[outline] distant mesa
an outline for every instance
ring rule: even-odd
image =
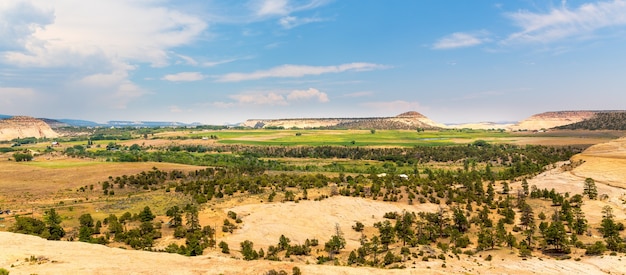
[[[626,121],[618,119],[620,117],[626,115],[626,111],[557,111],[555,112],[546,112],[534,115],[512,126],[510,130],[535,130],[559,128],[560,129],[595,129],[618,130],[616,124],[623,124],[622,129],[626,125]],[[599,122],[604,119],[607,120],[616,120],[612,127],[609,127],[607,123]]]
[[[444,128],[445,125],[437,123],[429,119],[425,116],[415,111],[409,111],[393,117],[375,117],[353,118],[297,118],[275,119],[250,119],[243,123],[241,126],[253,128],[283,128],[287,129],[292,128],[308,129],[313,128],[350,129],[415,129],[419,128],[430,129],[435,129]]]
[[[29,137],[42,138],[55,138],[59,136],[47,123],[40,119],[26,116],[15,116],[10,118],[0,120],[0,140],[12,140],[18,138],[25,138]]]

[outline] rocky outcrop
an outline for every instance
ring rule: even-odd
[[[272,128],[281,127],[286,129],[291,128],[299,128],[303,129],[310,128],[334,128],[357,129],[415,129],[419,128],[430,129],[436,129],[446,127],[443,125],[435,122],[429,119],[425,116],[417,112],[411,111],[399,115],[394,117],[380,117],[358,118],[312,118],[290,119],[270,119],[266,120],[260,119],[250,119],[243,123],[242,126],[254,128]]]
[[[29,137],[42,138],[54,138],[59,136],[56,132],[52,130],[50,126],[43,121],[35,118],[24,116],[15,116],[8,119],[0,120],[0,140],[11,140],[17,138],[25,138]]]
[[[511,129],[515,131],[520,130],[527,130],[531,131],[535,130],[550,129],[556,127],[575,123],[589,119],[593,117],[598,111],[560,111],[556,112],[547,112],[534,115],[512,126]]]

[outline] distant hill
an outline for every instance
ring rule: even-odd
[[[0,120],[0,140],[12,140],[18,138],[26,138],[30,137],[41,138],[54,138],[60,135],[51,129],[51,127],[42,120],[31,117],[23,116],[15,116],[13,117],[7,118]]]
[[[105,123],[99,123],[91,121],[86,120],[72,119],[43,119],[51,128],[70,127],[179,127],[194,126],[203,125],[200,123],[192,123],[190,124],[178,122],[156,121],[109,121]]]
[[[194,123],[190,124],[178,122],[156,121],[110,121],[106,123],[106,126],[110,126],[131,127],[177,127],[194,126],[203,125],[199,123]]]
[[[582,121],[589,119],[593,117],[597,111],[559,111],[555,112],[546,112],[534,115],[515,124],[511,126],[511,130],[534,130],[549,129]]]
[[[581,129],[588,130],[626,130],[626,111],[602,111],[595,113],[592,117],[585,120],[570,124],[556,127],[558,129],[564,129],[577,130]]]
[[[437,123],[429,119],[425,116],[417,112],[411,111],[399,115],[394,117],[377,117],[355,118],[298,118],[276,119],[250,119],[243,123],[241,126],[255,128],[300,128],[304,129],[309,128],[333,128],[356,129],[415,129],[419,128],[430,129],[435,129],[444,128],[445,125]]]

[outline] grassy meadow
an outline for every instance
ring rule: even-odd
[[[452,130],[430,131],[421,132],[406,130],[299,130],[292,129],[285,130],[232,130],[206,131],[189,134],[190,138],[199,138],[213,136],[218,136],[218,143],[228,144],[295,146],[299,145],[314,146],[390,146],[401,147],[424,146],[435,146],[450,145],[460,143],[469,143],[479,139],[483,139],[498,142],[505,142],[512,137],[510,133],[497,131],[479,130]]]

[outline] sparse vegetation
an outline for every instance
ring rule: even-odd
[[[602,223],[590,222],[580,206],[599,197],[595,181],[589,178],[584,181],[582,194],[571,194],[529,186],[529,179],[582,151],[585,146],[521,146],[497,143],[476,133],[479,139],[459,145],[398,147],[361,147],[361,137],[348,137],[360,146],[306,145],[299,146],[172,143],[158,146],[142,145],[129,134],[118,132],[116,141],[92,135],[87,144],[70,144],[63,151],[68,157],[106,160],[110,162],[165,162],[203,166],[186,171],[174,169],[161,170],[155,167],[134,173],[106,176],[98,182],[85,182],[71,194],[85,197],[81,202],[58,204],[39,217],[17,216],[10,229],[15,232],[35,235],[50,239],[74,240],[137,249],[168,252],[191,256],[201,255],[210,248],[233,257],[250,261],[259,259],[387,268],[402,268],[416,260],[444,262],[454,256],[479,254],[489,260],[500,249],[525,258],[541,253],[548,255],[604,255],[605,251],[624,252],[623,227],[609,208],[604,209]],[[334,226],[331,234],[319,241],[312,238],[303,243],[292,240],[286,231],[273,245],[261,245],[253,239],[238,242],[240,250],[230,250],[227,238],[216,244],[217,237],[235,235],[246,226],[247,213],[222,207],[243,202],[288,204],[310,200],[320,201],[334,195],[402,205],[436,205],[438,211],[389,211],[375,221],[346,220]],[[362,235],[355,249],[345,250],[347,241],[340,227]],[[142,202],[139,198],[159,195],[167,203],[156,205]],[[132,210],[113,210],[112,204],[131,200]],[[371,131],[367,135],[384,138],[389,131]],[[605,239],[599,242],[586,237],[591,231]],[[200,214],[211,212],[211,223],[202,222]],[[83,207],[96,202],[102,213]],[[298,130],[300,140],[310,137],[307,130]],[[225,130],[220,136],[220,141],[233,140]],[[120,142],[129,135],[129,144]]]

